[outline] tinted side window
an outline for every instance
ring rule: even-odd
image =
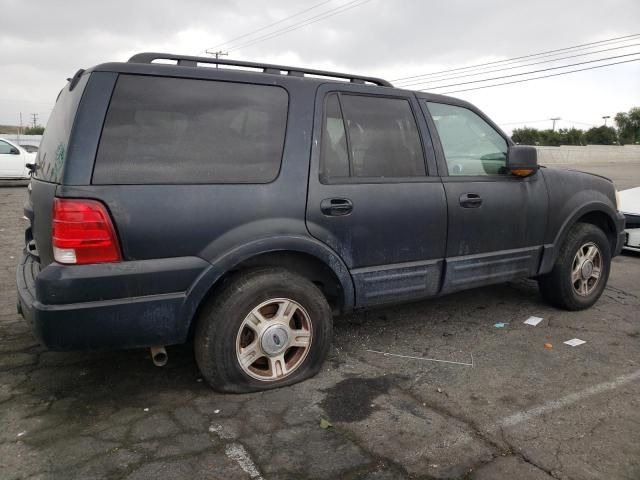
[[[447,164],[449,175],[485,175],[506,174],[506,162],[508,145],[505,139],[485,121],[471,110],[458,106],[428,102],[427,106],[436,126]]]
[[[401,177],[424,176],[426,172],[423,154],[416,123],[408,100],[401,99],[341,94],[341,103],[348,131],[350,144],[351,174],[357,177]]]
[[[360,177],[387,177],[392,178],[422,176],[426,175],[423,152],[416,123],[408,100],[361,95],[332,93],[327,98],[325,105],[325,116],[322,135],[321,166],[321,178]]]
[[[278,176],[284,142],[289,95],[280,87],[201,80],[121,75],[118,80],[106,118],[93,176],[93,183],[104,184],[193,183],[268,183]]]
[[[345,127],[339,102],[338,95],[334,93],[328,96],[325,103],[325,115],[322,133],[321,160],[323,178],[337,178],[349,176],[349,162],[346,135]]]

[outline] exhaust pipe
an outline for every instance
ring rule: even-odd
[[[150,352],[152,360],[155,366],[162,367],[166,365],[168,361],[168,355],[164,346],[154,346],[150,348]]]

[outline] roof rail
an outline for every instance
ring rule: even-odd
[[[164,53],[148,52],[133,55],[128,61],[130,63],[153,63],[154,60],[171,60],[176,61],[178,66],[197,67],[198,63],[205,63],[219,65],[227,65],[262,69],[263,73],[280,74],[284,71],[291,76],[305,77],[304,74],[345,79],[353,83],[370,83],[381,86],[392,87],[391,83],[381,78],[362,76],[336,72],[303,68],[296,67],[226,59],[216,59],[208,57],[188,56]]]

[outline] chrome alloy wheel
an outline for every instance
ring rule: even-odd
[[[236,356],[239,364],[245,373],[258,380],[269,382],[283,379],[293,373],[303,362],[307,356],[311,346],[313,333],[311,320],[305,309],[298,303],[290,299],[282,298],[274,298],[261,303],[257,306],[246,316],[239,329],[236,341]]]
[[[603,262],[601,252],[592,241],[581,246],[578,250],[574,258],[572,266],[571,280],[574,291],[581,296],[587,296],[593,292],[600,280]]]

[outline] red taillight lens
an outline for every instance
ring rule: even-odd
[[[104,205],[98,201],[85,199],[68,199],[54,198],[52,222],[53,228],[52,234],[54,257],[57,262],[65,264],[83,264],[109,262],[117,262],[122,260],[116,233],[109,214]]]

